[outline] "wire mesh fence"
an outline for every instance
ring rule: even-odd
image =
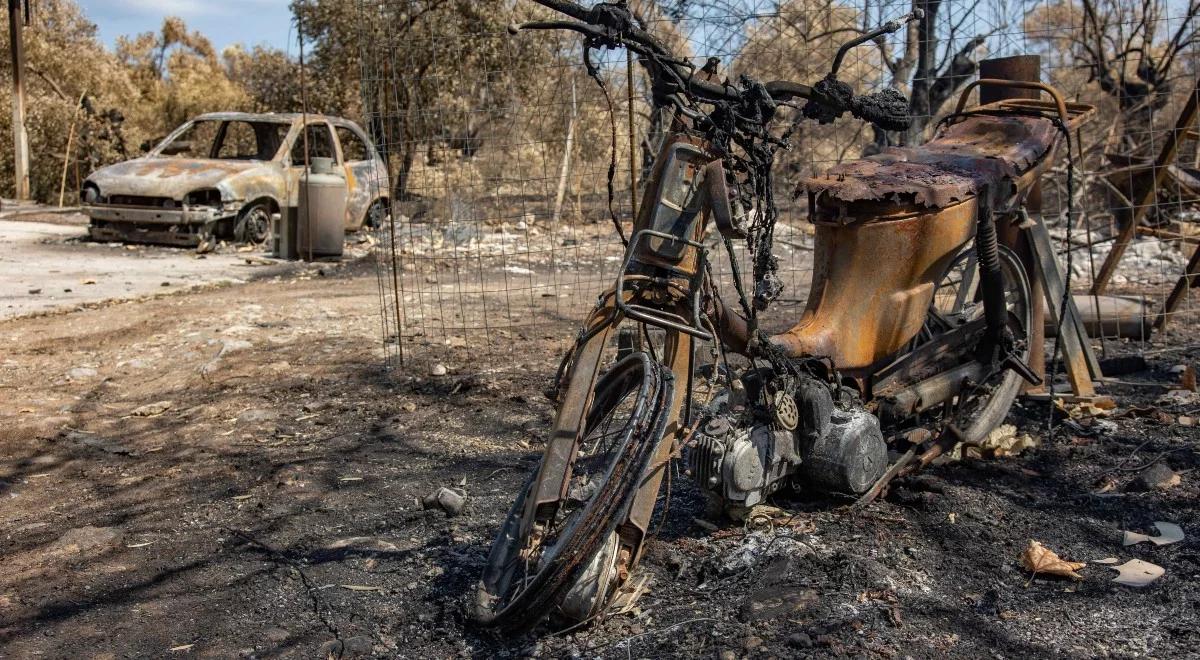
[[[487,344],[520,352],[525,337],[560,335],[563,322],[578,323],[616,276],[624,252],[613,219],[628,231],[647,171],[665,127],[664,113],[654,111],[646,75],[624,50],[607,50],[585,62],[577,35],[548,32],[509,33],[510,23],[553,15],[532,0],[444,3],[415,0],[364,0],[357,6],[363,35],[362,72],[363,115],[372,137],[391,165],[390,214],[378,228],[376,247],[383,329],[389,359],[436,362],[459,348]],[[804,195],[793,196],[799,179],[843,161],[926,140],[985,58],[1039,54],[1042,80],[1058,86],[1069,100],[1097,105],[1097,117],[1075,134],[1074,171],[1063,153],[1043,181],[1042,209],[1073,291],[1130,295],[1146,303],[1144,316],[1151,321],[1172,302],[1171,324],[1194,322],[1198,306],[1183,277],[1200,239],[1200,147],[1194,110],[1199,52],[1196,39],[1200,2],[1154,1],[1133,6],[1116,0],[871,1],[649,0],[630,3],[649,31],[698,67],[718,57],[722,76],[814,82],[826,75],[838,46],[864,30],[920,7],[926,18],[851,51],[839,77],[864,92],[892,86],[912,98],[913,128],[890,134],[845,117],[829,125],[795,122],[795,108],[782,108],[777,131],[790,131],[790,147],[776,158],[775,185],[780,214],[775,249],[786,290],[770,314],[784,324],[798,320],[808,294],[813,248]],[[732,265],[714,248],[714,270],[722,288],[731,286]],[[1076,213],[1067,219],[1068,182]],[[1146,351],[1150,335],[1134,339]]]

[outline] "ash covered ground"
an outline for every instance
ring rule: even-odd
[[[758,527],[704,518],[703,498],[681,474],[672,479],[670,505],[642,564],[647,588],[634,611],[564,633],[551,623],[522,638],[498,638],[465,623],[463,604],[501,517],[538,456],[552,411],[542,394],[576,325],[572,319],[551,320],[535,332],[498,334],[490,345],[450,348],[443,377],[417,355],[397,374],[380,369],[378,289],[369,263],[218,288],[0,323],[0,528],[0,657],[739,657],[1184,657],[1195,653],[1200,625],[1200,552],[1197,493],[1197,399],[1188,393],[1162,398],[1180,382],[1176,367],[1200,360],[1194,324],[1180,324],[1148,345],[1109,345],[1112,355],[1144,351],[1149,365],[1107,388],[1120,405],[1100,419],[1082,418],[1047,435],[1048,403],[1023,404],[1009,421],[1042,444],[1015,457],[965,461],[935,468],[896,487],[886,500],[852,513],[840,502],[788,495],[775,502],[788,513]],[[1082,581],[1030,575],[1017,560],[1032,538],[1073,561],[1086,561]],[[1112,583],[1117,572],[1093,559],[1143,559],[1163,567],[1166,575],[1141,590]],[[1122,545],[1122,530],[1153,533],[1154,520],[1180,523],[1188,538],[1172,545]],[[453,518],[420,508],[419,499],[444,485],[467,494],[463,515]],[[1147,469],[1169,467],[1180,483],[1144,491]]]

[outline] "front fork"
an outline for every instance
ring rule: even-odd
[[[613,332],[624,319],[616,300],[618,292],[609,292],[587,320],[580,343],[575,347],[559,386],[558,408],[548,447],[534,484],[533,496],[527,500],[524,521],[544,519],[563,501],[568,485],[565,477],[570,474],[570,463],[584,426],[586,413],[591,404],[592,393],[600,373],[606,345]],[[645,472],[638,476],[640,483],[627,514],[616,528],[621,538],[620,565],[629,570],[637,563],[648,531],[663,476],[670,466],[682,429],[690,375],[693,367],[694,339],[690,335],[667,329],[660,361],[673,372],[676,384],[664,433],[658,441],[654,457]],[[523,528],[520,533],[524,536],[530,531]]]

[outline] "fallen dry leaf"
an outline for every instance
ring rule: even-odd
[[[1120,573],[1113,581],[1122,584],[1133,587],[1143,587],[1155,581],[1165,573],[1165,569],[1157,565],[1138,559],[1133,559],[1119,566],[1111,566]]]
[[[1035,540],[1031,540],[1028,547],[1021,556],[1021,562],[1023,567],[1035,575],[1039,574],[1054,575],[1082,580],[1082,576],[1074,571],[1084,567],[1087,563],[1079,562],[1070,562],[1062,559],[1054,552]]]
[[[633,613],[640,598],[649,590],[647,586],[649,578],[647,574],[636,584],[628,583],[618,589],[608,607],[609,616],[616,616]]]
[[[1117,480],[1110,475],[1102,478],[1096,482],[1094,494],[1100,494],[1107,493],[1115,490],[1117,486]]]
[[[1059,399],[1054,400],[1055,409],[1070,419],[1077,420],[1093,417],[1106,417],[1112,414],[1116,407],[1115,401],[1106,397],[1096,397],[1094,400],[1066,403]]]
[[[949,460],[960,460],[964,457],[971,458],[981,458],[985,457],[1000,458],[1016,456],[1028,449],[1037,448],[1040,444],[1038,439],[1028,434],[1018,434],[1016,426],[1009,424],[1004,424],[991,431],[978,445],[969,446],[957,445],[949,455]]]
[[[1193,392],[1197,392],[1197,374],[1194,366],[1189,364],[1185,368],[1182,373],[1180,379],[1181,388]]]
[[[1179,525],[1169,522],[1157,521],[1152,524],[1159,531],[1159,536],[1153,536],[1127,531],[1124,532],[1123,545],[1127,546],[1146,541],[1150,541],[1156,545],[1166,545],[1182,541],[1185,537],[1182,529]]]

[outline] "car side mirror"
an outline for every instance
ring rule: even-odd
[[[192,150],[192,144],[190,141],[183,140],[172,142],[162,148],[160,154],[171,156],[189,152]]]

